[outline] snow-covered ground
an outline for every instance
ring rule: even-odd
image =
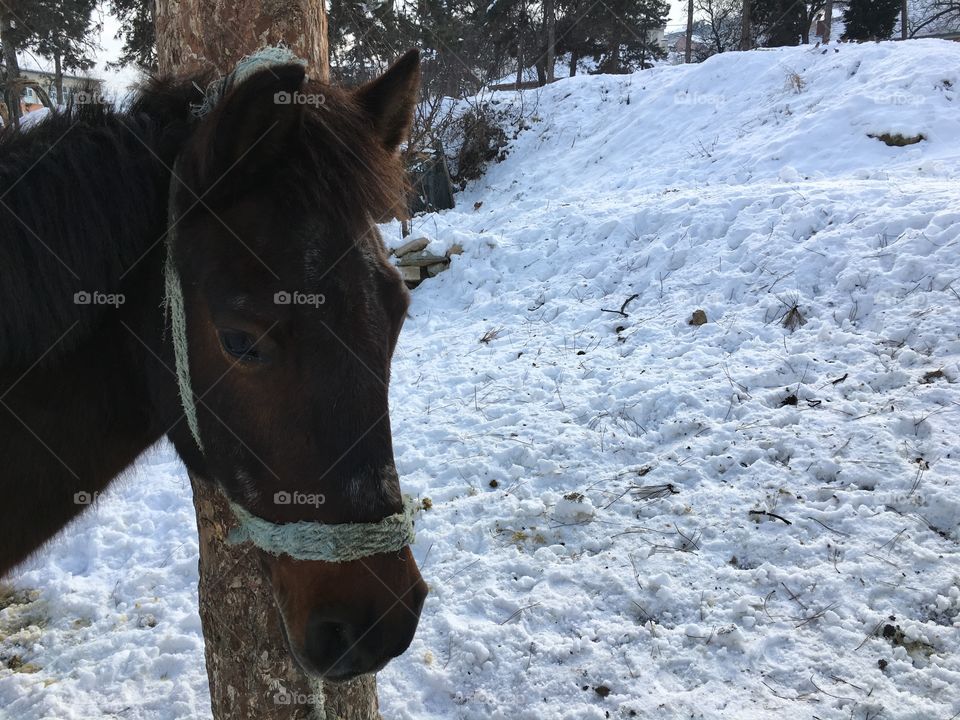
[[[822,718],[948,720],[960,714],[960,65],[960,46],[939,40],[724,54],[698,66],[663,67],[630,76],[573,77],[523,98],[529,127],[512,143],[508,158],[458,196],[458,209],[416,219],[439,251],[457,242],[465,249],[449,270],[419,287],[396,355],[391,396],[397,461],[405,489],[433,501],[419,517],[415,551],[432,590],[411,650],[379,675],[383,711],[388,720],[675,718]],[[0,718],[205,718],[209,714],[195,591],[197,546],[188,485],[168,448],[161,446],[13,582],[39,599],[0,612],[1,657],[18,654],[31,672],[0,670]],[[924,136],[917,144],[894,148],[871,135]],[[499,102],[520,107],[517,95],[497,92]],[[698,309],[707,323],[689,324]]]

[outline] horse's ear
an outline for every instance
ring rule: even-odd
[[[301,64],[294,63],[273,67],[256,73],[228,92],[206,118],[206,131],[203,138],[207,151],[202,176],[208,182],[217,182],[223,174],[235,167],[242,166],[249,172],[279,158],[299,129],[304,111],[304,104],[297,101],[296,95],[300,93],[305,77],[305,69]]]
[[[406,139],[413,120],[414,109],[418,98],[420,79],[420,53],[415,49],[409,51],[403,56],[380,77],[362,86],[355,91],[358,102],[371,118],[377,135],[390,151],[396,150],[402,141]]]

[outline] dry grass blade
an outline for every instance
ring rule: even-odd
[[[633,486],[631,489],[635,497],[640,500],[656,500],[671,495],[680,494],[670,482],[666,484],[654,485]]]
[[[488,344],[492,341],[500,337],[502,332],[502,328],[492,328],[487,330],[481,338],[480,342],[484,344]]]

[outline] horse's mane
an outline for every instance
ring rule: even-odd
[[[351,90],[337,87],[309,79],[302,87],[303,95],[324,99],[319,105],[306,107],[297,140],[276,151],[276,162],[268,164],[271,176],[268,181],[259,173],[229,173],[211,195],[205,196],[205,204],[217,208],[221,197],[228,203],[250,190],[263,193],[269,188],[292,204],[315,210],[320,207],[330,220],[349,225],[368,215],[379,221],[403,212],[407,187],[406,176],[400,156],[379,139],[372,127],[372,121]],[[181,177],[188,186],[202,187],[204,182],[192,173],[219,178],[228,168],[216,160],[217,135],[223,133],[214,121],[195,137],[194,148],[197,155]],[[254,154],[270,154],[270,140],[258,142]]]
[[[100,324],[109,307],[77,306],[73,298],[79,292],[117,293],[136,276],[128,273],[152,247],[161,246],[167,223],[167,202],[170,167],[199,122],[192,112],[209,78],[193,77],[179,80],[151,80],[141,87],[129,107],[118,110],[102,104],[76,105],[50,115],[25,133],[9,130],[0,133],[0,368],[26,367],[42,357],[51,360],[74,347]],[[380,219],[402,206],[404,174],[398,156],[374,139],[369,118],[349,91],[311,81],[304,90],[326,97],[324,106],[306,111],[297,151],[282,158],[277,179],[305,207],[322,207],[334,220],[355,221],[358,207]],[[205,142],[195,145],[204,153]]]
[[[0,367],[28,366],[43,356],[54,357],[74,346],[94,328],[108,308],[76,305],[74,298],[78,292],[118,293],[123,275],[164,232],[167,170],[191,123],[190,104],[200,94],[190,82],[149,81],[127,109],[117,110],[99,102],[73,106],[51,114],[23,133],[11,128],[0,133]]]

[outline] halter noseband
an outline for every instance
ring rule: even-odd
[[[254,515],[234,502],[228,502],[240,525],[229,533],[227,542],[234,545],[249,540],[261,550],[277,556],[284,554],[299,560],[335,562],[347,562],[380,553],[395,552],[413,543],[415,536],[413,521],[416,504],[412,497],[404,495],[402,511],[378,522],[330,524],[306,521],[278,524]],[[173,256],[176,228],[175,197],[179,182],[176,161],[171,176],[168,211],[167,255],[165,263],[165,307],[170,316],[178,387],[185,416],[192,435],[200,451],[204,452],[190,377],[185,311],[182,286]],[[194,108],[195,114],[202,116],[209,112],[229,89],[255,72],[274,66],[295,63],[307,64],[285,48],[269,47],[242,59],[230,74],[208,85],[203,102]]]
[[[403,496],[403,510],[376,523],[347,523],[330,525],[313,522],[300,522],[276,524],[254,515],[231,501],[230,506],[241,525],[230,532],[227,540],[228,544],[238,544],[248,540],[260,549],[275,555],[285,554],[299,560],[335,562],[348,562],[379,553],[399,551],[414,541],[413,517],[416,507],[415,501],[409,496]]]

